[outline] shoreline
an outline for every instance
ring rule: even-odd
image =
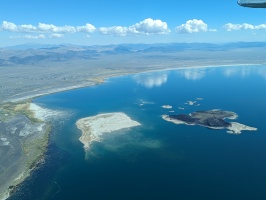
[[[17,163],[18,171],[13,172],[16,174],[9,179],[5,184],[6,184],[1,192],[0,196],[0,200],[4,200],[8,199],[25,180],[30,177],[32,172],[36,170],[45,160],[45,154],[49,145],[50,135],[52,128],[51,124],[44,118],[51,116],[50,110],[45,108],[40,107],[28,100],[20,103],[12,103],[6,112],[9,112],[9,118],[3,120],[9,120],[20,115],[25,117],[29,122],[31,124],[26,124],[26,126],[31,126],[31,129],[29,129],[29,136],[19,137],[18,138],[22,146],[22,155],[25,160],[23,163]],[[35,138],[31,140],[31,134],[35,134]],[[14,124],[15,128],[18,124]],[[21,133],[21,129],[19,132]]]
[[[88,83],[81,84],[65,87],[53,88],[49,89],[43,93],[38,93],[24,96],[16,98],[13,97],[9,100],[5,100],[2,102],[0,102],[0,105],[8,102],[17,103],[24,101],[31,100],[39,97],[62,92],[89,87],[94,86],[105,83],[108,79],[118,77],[126,76],[130,75],[143,74],[153,72],[169,71],[176,70],[195,69],[212,68],[229,67],[254,66],[261,66],[266,65],[266,63],[259,64],[253,63],[255,64],[227,64],[221,65],[217,64],[213,65],[201,65],[203,66],[193,65],[185,67],[178,67],[159,69],[150,70],[152,69],[142,70],[141,70],[134,72],[122,72],[118,74],[110,75],[112,76],[97,77],[97,75]]]
[[[95,83],[85,84],[73,86],[66,87],[64,88],[56,88],[50,89],[50,91],[48,90],[47,92],[34,94],[25,96],[25,97],[14,98],[10,98],[12,99],[8,101],[4,101],[3,103],[7,103],[10,102],[15,103],[19,103],[19,102],[33,99],[43,96],[49,95],[50,94],[54,94],[66,91],[69,91],[77,89],[82,88],[93,86],[98,84],[97,82]]]

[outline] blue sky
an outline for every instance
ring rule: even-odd
[[[60,44],[65,43],[92,45],[96,45],[126,43],[152,43],[185,42],[205,42],[218,43],[242,41],[266,41],[266,9],[260,9],[244,8],[237,5],[235,0],[138,0],[57,0],[0,0],[0,6],[1,10],[0,15],[0,46],[16,45],[26,43]]]

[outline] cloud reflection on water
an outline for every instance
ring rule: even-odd
[[[251,76],[253,74],[258,75],[265,79],[266,79],[266,68],[263,66],[253,66],[258,70],[254,70],[250,67],[252,66],[241,66],[239,67],[228,67],[224,68],[223,74],[228,78],[230,77],[237,76],[241,76],[243,78]]]
[[[199,80],[203,78],[206,74],[206,68],[186,68],[188,69],[183,69],[179,71],[179,74],[184,77],[188,80]]]
[[[266,68],[262,68],[258,70],[258,74],[263,78],[266,80]]]
[[[159,87],[167,82],[168,78],[168,74],[167,72],[163,72],[159,71],[160,72],[156,72],[148,73],[138,74],[134,76],[133,75],[133,79],[139,84],[142,85],[147,88]]]
[[[264,79],[266,80],[266,68],[263,64],[263,66],[231,66],[221,67],[222,73],[227,78],[235,76],[239,76],[243,78],[248,77],[252,75],[258,75]],[[158,71],[156,72],[143,73],[135,75],[134,74],[133,78],[137,83],[147,88],[150,88],[159,87],[164,84],[167,83],[168,79],[169,71]],[[199,80],[203,78],[208,74],[210,75],[209,70],[211,69],[208,67],[204,67],[202,68],[193,68],[177,69],[176,72],[179,76],[184,77],[185,79],[194,81]],[[256,68],[256,70],[253,69]]]
[[[231,77],[236,76],[240,76],[243,78],[251,76],[252,74],[254,75],[258,75],[265,79],[266,79],[266,68],[263,64],[263,66],[234,66],[222,67],[223,72],[222,72],[224,76],[228,78]],[[186,68],[188,69],[184,69],[178,70],[178,74],[188,80],[199,80],[206,76],[208,73],[208,71],[206,71],[210,68]],[[252,69],[255,68],[256,68],[256,70]]]
[[[231,77],[237,75],[239,75],[244,78],[245,77],[246,77],[250,76],[251,72],[251,71],[250,67],[246,67],[242,66],[240,67],[227,67],[225,68],[223,73],[225,76],[226,77]]]

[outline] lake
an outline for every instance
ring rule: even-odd
[[[63,110],[69,113],[67,117],[52,121],[53,129],[45,163],[33,173],[10,199],[19,200],[53,199],[58,200],[117,199],[170,199],[189,200],[202,199],[207,200],[242,199],[266,199],[266,65],[255,65],[253,66],[227,66],[158,71],[118,77],[107,79],[104,84],[49,95],[38,98],[32,102],[45,108]],[[82,132],[74,125],[78,119],[103,113],[122,112],[142,125],[113,133],[105,134],[101,142],[94,142],[91,146],[89,151],[85,152],[79,138]],[[244,131],[240,134],[228,134],[226,129],[216,130],[198,126],[179,125],[162,120],[162,115],[177,114],[188,114],[192,112],[213,109],[219,109],[231,111],[238,114],[238,118],[230,121],[235,121],[250,126],[258,128],[258,131]],[[171,109],[162,108],[163,105],[171,105]],[[196,102],[190,106],[188,101]]]

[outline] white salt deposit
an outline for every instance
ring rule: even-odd
[[[35,117],[38,119],[45,121],[48,119],[52,119],[50,118],[56,117],[63,116],[65,112],[57,110],[53,110],[41,107],[33,103],[31,103],[29,107],[29,109],[33,112]]]

